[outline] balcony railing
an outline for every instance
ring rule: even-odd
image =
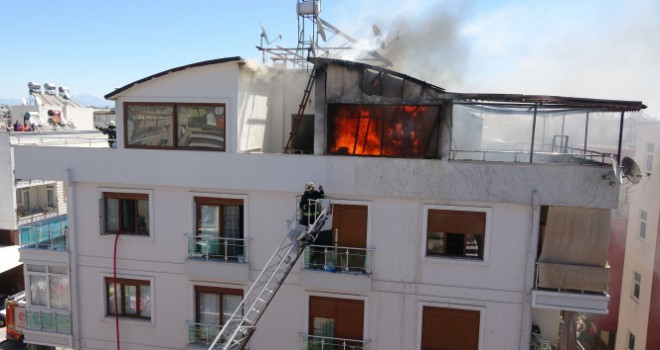
[[[206,235],[196,235],[192,236],[188,236],[188,258],[193,258],[229,262],[248,263],[248,250],[247,239],[241,238],[228,238]]]
[[[14,132],[10,134],[10,144],[15,145],[42,146],[76,147],[95,148],[109,148],[108,137],[98,131],[61,131],[57,132]]]
[[[208,345],[213,342],[215,338],[222,328],[222,325],[210,324],[204,324],[200,323],[188,322],[188,343],[193,344]]]
[[[68,228],[66,227],[36,226],[20,227],[20,244],[22,248],[30,248],[54,250],[63,251],[67,250]]]
[[[369,340],[358,340],[337,338],[300,334],[301,340],[301,349],[304,350],[364,350],[368,349]]]
[[[370,256],[373,249],[335,246],[313,245],[309,245],[306,249],[304,255],[304,263],[303,268],[313,270],[322,270],[330,272],[361,274],[370,274]]]
[[[71,312],[64,312],[48,310],[44,310],[26,309],[27,319],[27,329],[31,330],[65,334],[71,334]]]

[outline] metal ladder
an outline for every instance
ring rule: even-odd
[[[255,326],[298,259],[302,254],[306,246],[314,242],[319,232],[324,226],[328,213],[327,205],[322,210],[313,224],[308,226],[307,231],[301,231],[296,237],[291,235],[297,231],[292,231],[284,238],[249,289],[245,296],[230,318],[224,325],[208,349],[213,350],[219,349],[226,350],[239,350],[244,348],[255,330]],[[289,220],[290,230],[292,223],[297,226],[297,220]],[[244,308],[246,309],[243,315]]]
[[[311,71],[305,88],[303,97],[297,114],[293,122],[288,141],[284,149],[284,153],[292,153],[293,142],[303,116],[306,106],[309,101],[312,89],[314,83],[314,79],[316,71],[316,66],[314,66]]]

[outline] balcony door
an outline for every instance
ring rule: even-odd
[[[309,303],[309,334],[314,337],[312,348],[317,348],[321,349],[321,341],[323,345],[330,344],[333,346],[323,346],[324,349],[340,349],[344,346],[353,346],[360,347],[363,339],[364,303],[362,300],[357,300],[310,296]]]

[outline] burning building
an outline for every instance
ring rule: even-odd
[[[28,322],[25,341],[79,348],[105,348],[117,342],[138,347],[192,348],[210,343],[284,235],[284,223],[298,210],[297,196],[309,180],[323,185],[334,202],[332,234],[306,251],[261,319],[250,341],[250,349],[320,348],[329,345],[367,349],[525,349],[570,340],[570,329],[557,331],[562,316],[568,325],[578,312],[607,313],[609,214],[617,205],[622,124],[627,113],[645,108],[640,102],[542,96],[454,93],[399,72],[359,62],[316,57],[310,70],[261,69],[236,56],[182,66],[140,79],[105,95],[117,105],[117,147],[110,149],[14,146],[17,177],[63,179],[68,185],[69,227],[66,252],[45,252],[24,248],[21,258],[29,268],[69,267],[71,306],[65,309],[28,302],[27,313],[56,314],[70,327],[51,332]],[[109,301],[118,292],[127,305],[118,309]],[[613,131],[602,136],[589,129],[602,126]],[[617,151],[603,153],[604,144]]]

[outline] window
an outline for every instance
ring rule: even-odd
[[[643,210],[641,210],[640,215],[640,220],[638,237],[642,239],[645,239],[646,234],[647,222],[647,212]]]
[[[344,299],[310,296],[309,301],[309,310],[308,331],[310,336],[308,340],[310,349],[351,349],[353,348],[362,349],[363,343],[364,301],[360,300]],[[337,347],[328,346],[330,342]]]
[[[53,309],[70,310],[70,293],[68,267],[64,266],[54,266],[27,264],[27,270],[29,287],[30,303],[31,306],[41,306]]]
[[[641,274],[634,272],[633,281],[632,293],[632,297],[636,300],[639,300],[640,295],[641,283]]]
[[[443,349],[464,350],[479,350],[479,344],[480,312],[475,310],[468,310],[438,307],[424,306],[422,311],[421,350],[439,350]]]
[[[196,215],[196,235],[195,240],[196,244],[195,248],[197,252],[212,258],[218,258],[235,261],[244,256],[244,213],[243,200],[239,199],[204,197],[195,197]]]
[[[148,236],[150,232],[149,224],[150,220],[149,215],[149,194],[139,193],[103,192],[103,197],[101,200],[102,215],[101,222],[102,225],[101,234],[114,234],[118,233]]]
[[[652,172],[653,165],[654,151],[654,144],[652,143],[647,143],[646,146],[646,154],[645,171],[648,172]]]
[[[48,185],[47,188],[47,205],[51,207],[55,207],[55,189],[53,185]]]
[[[151,294],[149,281],[128,279],[117,279],[115,288],[115,284],[112,277],[105,277],[105,283],[106,287],[105,289],[107,300],[106,304],[107,316],[114,316],[116,313],[115,309],[118,309],[117,315],[124,317],[144,319],[151,320]],[[115,295],[117,299],[115,305]]]
[[[633,333],[632,332],[628,332],[628,340],[626,350],[634,350],[635,348],[635,337]]]
[[[427,215],[426,248],[426,256],[431,257],[445,257],[460,258],[484,260],[484,247],[486,232],[486,212],[482,211],[466,211],[439,209],[428,209]]]
[[[441,114],[439,107],[409,105],[401,106],[367,105],[352,105],[330,104],[328,108],[328,154],[370,156],[379,156],[409,158],[438,158],[439,135]]]
[[[208,325],[216,325],[221,326],[230,319],[232,315],[243,299],[243,294],[242,290],[235,289],[219,288],[200,286],[195,286],[196,321],[201,324]]]
[[[125,103],[126,129],[125,139],[127,147],[144,148],[200,149],[210,149],[225,151],[225,134],[226,112],[225,104],[177,104],[171,103],[167,104],[153,103]]]

